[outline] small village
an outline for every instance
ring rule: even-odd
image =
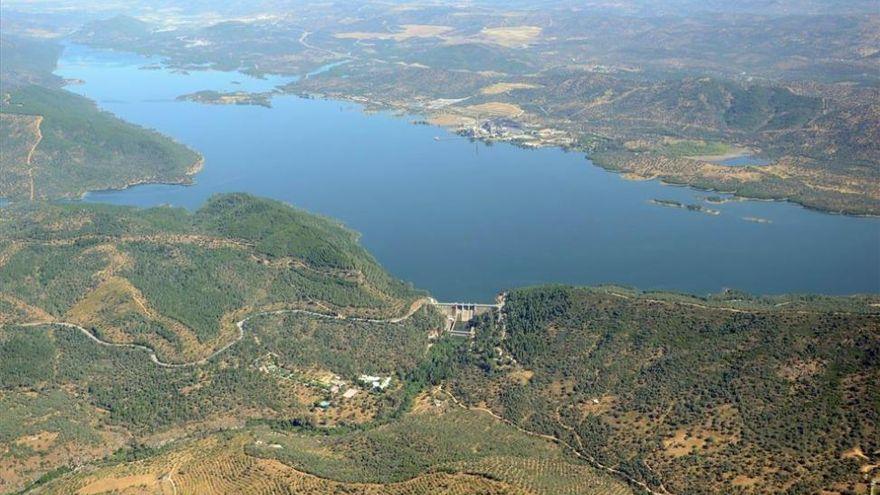
[[[566,148],[573,145],[574,141],[567,132],[549,128],[534,129],[523,123],[506,117],[484,120],[476,125],[462,127],[455,132],[460,135],[468,138],[489,141],[504,141],[528,148],[535,148],[553,146]]]

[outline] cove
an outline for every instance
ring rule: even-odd
[[[85,81],[68,89],[88,97],[122,119],[161,131],[205,155],[205,165],[192,186],[144,185],[124,190],[89,193],[85,201],[144,206],[167,204],[195,209],[216,192],[242,191],[275,198],[313,212],[337,218],[362,234],[362,242],[390,272],[443,300],[490,301],[498,291],[532,284],[557,283],[588,285],[608,283],[703,294],[731,287],[757,294],[792,293],[850,294],[880,291],[880,219],[829,215],[784,202],[736,201],[708,204],[706,196],[724,196],[650,181],[632,182],[592,165],[582,154],[555,149],[526,150],[507,144],[486,145],[456,138],[441,129],[410,124],[416,116],[368,115],[352,103],[276,96],[270,109],[253,106],[222,106],[176,101],[176,96],[202,90],[235,91],[267,91],[294,78],[286,77],[255,78],[238,73],[197,70],[185,75],[164,69],[143,70],[159,60],[72,45],[65,49],[56,72],[63,77]],[[658,206],[652,199],[707,206],[718,214]]]

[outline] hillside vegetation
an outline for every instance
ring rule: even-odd
[[[351,493],[579,493],[630,494],[627,485],[570,456],[550,439],[525,433],[487,414],[464,409],[438,388],[467,350],[467,342],[438,336],[446,322],[421,294],[389,276],[357,242],[357,235],[332,221],[274,201],[237,193],[213,197],[197,212],[165,207],[146,209],[101,205],[28,203],[4,207],[0,233],[0,391],[0,493],[30,487],[34,493],[101,493],[124,489],[150,493]]]
[[[201,359],[236,337],[235,323],[253,312],[294,307],[312,308],[320,302],[327,311],[359,311],[364,314],[390,317],[406,311],[416,292],[390,277],[356,241],[356,234],[332,222],[275,202],[241,194],[215,196],[194,215],[181,209],[159,208],[142,211],[129,208],[71,204],[10,207],[11,218],[0,224],[0,235],[8,243],[0,263],[0,297],[28,315],[24,318],[13,314],[4,317],[8,322],[63,321],[87,327],[109,341],[142,344],[156,350],[161,359],[174,362]]]
[[[428,404],[394,424],[356,433],[330,436],[276,431],[258,427],[187,442],[164,449],[144,460],[125,463],[107,463],[49,483],[40,493],[68,493],[75,490],[87,493],[138,486],[142,493],[166,494],[173,484],[183,493],[228,494],[238,493],[309,494],[494,495],[563,495],[570,494],[623,495],[633,493],[626,486],[581,464],[566,459],[559,447],[547,440],[526,435],[484,414],[458,409],[449,410],[449,401],[427,395],[421,399]]]
[[[101,493],[117,489],[167,494],[173,485],[185,493],[437,493],[622,494],[647,487],[657,493],[865,493],[878,463],[880,318],[878,297],[783,296],[758,298],[731,292],[707,298],[609,288],[540,287],[510,291],[501,314],[478,317],[473,340],[439,335],[446,321],[422,294],[387,274],[357,242],[357,235],[331,220],[246,194],[215,195],[197,212],[167,207],[140,209],[107,205],[27,203],[4,207],[0,230],[0,361],[0,491],[18,490],[30,483],[50,493]]]
[[[412,412],[395,422],[372,429],[340,435],[320,437],[284,432],[256,432],[262,443],[249,449],[255,455],[278,459],[289,465],[323,477],[354,483],[399,483],[429,471],[456,473],[462,471],[490,479],[499,480],[526,493],[545,494],[615,494],[632,493],[627,486],[588,466],[571,460],[560,447],[542,437],[526,434],[484,412],[462,409],[441,392],[436,391],[419,397]]]
[[[425,359],[430,337],[442,324],[434,312],[415,303],[421,295],[388,275],[356,241],[357,235],[334,222],[273,201],[235,194],[214,197],[197,213],[171,208],[140,209],[86,204],[15,204],[4,208],[0,232],[0,405],[6,413],[0,419],[0,492],[5,492],[56,467],[101,457],[129,443],[179,437],[186,432],[243,424],[247,418],[287,418],[318,426],[359,424],[396,413],[418,388],[407,388],[408,373]],[[392,377],[389,388],[379,394],[360,387],[357,377],[365,373]],[[311,409],[322,400],[333,400],[334,407],[316,412]],[[352,397],[340,397],[349,387],[360,391]],[[377,319],[351,321],[336,315]],[[378,321],[412,315],[399,321]],[[144,349],[155,351],[155,361]]]
[[[661,491],[663,487],[672,493],[865,493],[870,479],[876,475],[880,434],[880,365],[880,317],[876,298],[795,298],[755,299],[737,293],[705,300],[668,294],[641,294],[626,290],[544,287],[511,291],[504,310],[505,327],[486,320],[478,331],[471,363],[452,379],[451,390],[468,404],[483,404],[522,427],[560,437],[583,453]]]
[[[0,66],[0,78],[3,82],[4,90],[11,87],[35,84],[46,86],[55,86],[60,82],[60,78],[52,74],[61,51],[61,46],[54,43],[35,40],[31,38],[15,36],[8,36],[4,34],[0,36],[0,58],[4,61]]]
[[[89,191],[102,189],[121,188],[136,184],[154,182],[188,182],[190,175],[200,168],[200,158],[195,152],[155,132],[121,121],[110,114],[99,110],[91,101],[63,90],[31,85],[15,89],[4,95],[4,101],[0,108],[0,118],[3,122],[12,121],[11,116],[41,117],[41,122],[30,136],[40,133],[39,139],[28,137],[35,147],[31,155],[4,151],[3,161],[9,169],[32,169],[32,177],[20,173],[17,179],[5,174],[0,178],[0,197],[11,199],[29,199],[32,180],[35,200],[79,196]],[[4,140],[19,140],[7,125],[3,125]]]

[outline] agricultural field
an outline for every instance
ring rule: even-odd
[[[295,469],[277,461],[250,456],[246,452],[247,445],[252,444],[254,440],[247,434],[221,435],[202,440],[190,441],[174,449],[166,449],[158,455],[143,460],[120,465],[103,466],[49,483],[34,492],[50,494],[76,492],[86,494],[108,493],[115,490],[125,493],[129,491],[146,494],[194,493],[217,494],[251,493],[256,494],[298,494],[415,495],[420,494],[477,495],[525,494],[530,493],[502,482],[471,474],[431,473],[398,483],[383,484],[345,483],[318,477]]]
[[[588,493],[616,495],[632,493],[628,487],[565,455],[560,447],[546,439],[527,435],[481,412],[465,410],[454,404],[438,388],[417,397],[413,411],[396,422],[365,430],[327,436],[271,429],[263,426],[183,442],[154,451],[147,458],[126,462],[111,461],[47,483],[37,493],[94,493],[137,488],[143,493],[171,493],[175,489],[186,493],[289,493],[418,494],[563,494]]]
[[[435,389],[416,398],[412,411],[395,422],[367,430],[322,437],[278,431],[255,430],[258,445],[248,448],[254,455],[273,458],[297,468],[326,478],[355,483],[397,483],[431,471],[454,473],[465,472],[500,481],[531,493],[555,494],[596,493],[630,493],[629,487],[571,459],[561,447],[540,436],[530,435],[502,422],[483,411],[467,410],[456,404],[440,390]]]

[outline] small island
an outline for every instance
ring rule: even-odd
[[[725,197],[715,195],[711,196],[704,197],[705,202],[718,205],[723,204],[734,202],[740,202],[744,201],[744,198],[736,197]]]
[[[177,101],[190,101],[199,103],[219,105],[256,105],[271,108],[271,93],[250,93],[242,91],[230,92],[220,92],[212,90],[204,90],[193,93],[182,95],[177,97]]]
[[[750,216],[745,216],[747,217],[742,217],[743,220],[754,223],[765,224],[771,224],[772,220],[767,219],[763,218]]]
[[[720,211],[702,206],[697,204],[686,204],[675,200],[659,199],[652,199],[649,203],[661,206],[671,208],[685,209],[691,211],[699,212],[715,216],[720,215]]]

